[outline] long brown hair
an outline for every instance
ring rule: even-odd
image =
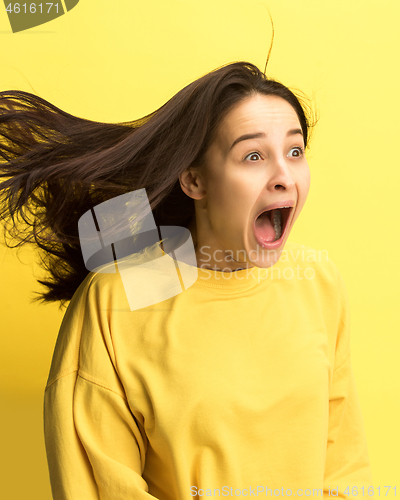
[[[304,135],[305,146],[308,146],[312,112],[305,96],[297,95],[277,80],[270,79],[253,64],[241,61],[222,66],[187,85],[156,111],[138,120],[118,123],[103,123],[77,117],[63,111],[42,98],[27,92],[13,90],[0,92],[0,178],[5,179],[0,182],[0,220],[4,221],[4,234],[7,247],[16,247],[26,243],[38,245],[42,266],[50,275],[49,279],[37,281],[48,288],[33,299],[45,302],[61,301],[60,308],[69,300],[88,273],[83,258],[78,235],[78,220],[86,212],[96,205],[121,194],[145,188],[156,224],[187,227],[194,213],[194,201],[181,190],[178,176],[189,166],[201,166],[206,152],[213,140],[219,124],[230,109],[244,99],[257,93],[278,96],[290,103],[296,112]],[[18,242],[14,245],[6,241],[6,233]]]

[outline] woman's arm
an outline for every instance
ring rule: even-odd
[[[117,354],[114,349],[109,319],[127,304],[118,275],[107,274],[91,276],[83,282],[71,301],[62,322],[56,344],[44,397],[44,423],[45,441],[52,491],[54,500],[156,500],[148,491],[148,485],[142,477],[145,461],[147,442],[142,415],[128,403],[124,387],[117,368]]]
[[[346,288],[342,278],[337,272],[340,294],[340,318],[336,346],[335,363],[330,391],[329,404],[329,424],[327,450],[324,480],[324,497],[328,498],[331,489],[330,498],[335,496],[341,498],[361,498],[370,499],[374,498],[373,494],[372,479],[363,419],[354,375],[351,364],[350,345],[350,328],[349,305]]]
[[[156,498],[149,494],[147,484],[141,476],[145,454],[145,442],[141,434],[138,421],[133,416],[124,395],[79,374],[75,371],[59,378],[46,388],[44,403],[44,422],[45,440],[52,492],[54,500],[130,500],[153,500]]]

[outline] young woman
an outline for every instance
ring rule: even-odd
[[[33,241],[43,250],[43,263],[51,275],[43,300],[69,302],[60,330],[45,391],[44,414],[46,448],[54,500],[87,500],[184,500],[200,496],[310,495],[346,497],[371,494],[371,474],[362,415],[351,365],[348,301],[345,286],[336,266],[326,255],[286,240],[307,198],[311,178],[305,154],[311,123],[299,98],[284,85],[269,78],[251,63],[238,62],[215,69],[186,87],[154,113],[131,123],[104,124],[73,117],[34,95],[18,91],[0,93],[0,119],[2,166],[2,219],[12,216],[9,232],[23,242]],[[79,238],[78,222],[89,210],[122,194],[144,192],[161,236],[123,253],[112,243],[113,256],[99,268],[87,270]],[[167,249],[167,228],[187,228],[191,234]],[[21,215],[28,229],[18,234],[16,219]]]

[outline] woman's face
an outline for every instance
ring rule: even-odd
[[[196,220],[188,229],[195,227],[195,248],[199,266],[223,270],[233,270],[245,267],[270,267],[278,261],[291,229],[306,201],[310,183],[309,167],[304,152],[304,142],[300,124],[296,112],[288,102],[280,97],[257,94],[242,101],[227,114],[221,123],[215,139],[206,154],[205,163],[194,175],[194,182],[186,184],[185,192],[195,200]],[[274,216],[270,211],[256,221],[259,214],[268,208],[291,207],[276,211]],[[189,179],[184,176],[180,179]]]

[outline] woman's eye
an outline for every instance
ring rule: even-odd
[[[294,157],[299,157],[303,155],[304,153],[304,152],[303,148],[299,147],[295,147],[290,150],[293,151],[297,154],[294,155]]]
[[[245,161],[247,158],[252,158],[252,161],[256,161],[256,160],[261,158],[260,154],[257,152],[253,152],[251,153],[250,153],[245,157]],[[259,158],[256,157],[258,156]]]

